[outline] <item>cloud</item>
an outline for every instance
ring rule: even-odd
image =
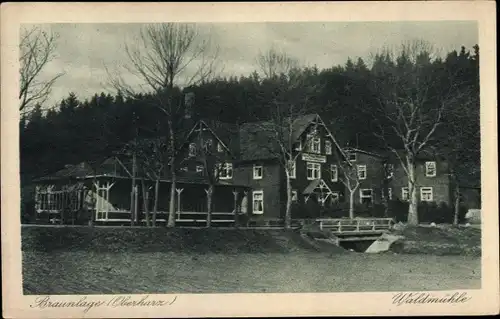
[[[256,69],[255,58],[259,52],[264,51],[273,46],[280,48],[306,65],[316,65],[320,68],[326,68],[345,63],[348,57],[354,58],[359,57],[367,60],[371,53],[385,46],[395,46],[404,41],[418,38],[428,41],[445,52],[465,46],[469,49],[478,42],[477,26],[476,22],[460,21],[439,21],[434,22],[334,22],[272,23],[232,23],[198,24],[199,35],[205,39],[209,38],[220,47],[220,59],[224,68],[224,75],[236,75],[248,74]],[[138,34],[142,24],[114,24],[110,23],[92,24],[51,24],[51,30],[58,33],[60,37],[57,53],[58,57],[44,71],[44,76],[48,76],[64,71],[65,75],[55,84],[51,98],[52,103],[61,99],[73,92],[83,99],[92,95],[109,89],[105,67],[116,68],[127,63],[124,44],[127,40],[131,46],[138,44],[133,40]],[[125,73],[124,78],[137,84],[137,79]]]

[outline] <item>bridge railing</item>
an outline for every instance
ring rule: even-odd
[[[367,233],[383,231],[391,229],[395,221],[391,218],[366,218],[344,219],[346,218],[338,219],[333,219],[330,218],[326,219],[316,219],[317,224],[318,222],[320,230],[326,229],[331,231],[335,233]]]

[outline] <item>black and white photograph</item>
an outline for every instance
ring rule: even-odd
[[[481,302],[473,293],[484,288],[485,214],[498,216],[498,205],[484,207],[485,178],[496,178],[497,167],[484,167],[484,120],[484,106],[483,51],[492,54],[490,43],[484,51],[479,19],[451,19],[292,21],[148,21],[136,22],[20,22],[17,35],[18,81],[14,89],[18,105],[9,105],[16,117],[17,166],[5,169],[18,169],[17,211],[3,211],[9,215],[20,239],[20,295],[30,298],[29,311],[64,310],[91,317],[102,315],[101,308],[121,308],[123,312],[175,306],[185,295],[252,294],[387,293],[387,307],[441,305],[467,308],[467,302]],[[489,236],[498,249],[498,233]],[[7,136],[2,128],[2,155]],[[2,203],[17,197],[5,198],[2,178]],[[6,120],[2,101],[2,127]],[[499,259],[489,253],[491,264]]]

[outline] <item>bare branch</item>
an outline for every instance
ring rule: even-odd
[[[36,104],[43,104],[49,96],[53,85],[57,79],[65,73],[61,72],[48,79],[42,79],[41,74],[46,65],[56,58],[57,41],[58,35],[54,33],[47,32],[38,27],[33,27],[32,29],[21,29],[20,50],[20,84],[19,97],[20,103],[19,110],[25,112]]]

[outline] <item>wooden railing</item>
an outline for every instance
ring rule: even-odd
[[[347,219],[316,219],[317,224],[318,222],[320,230],[326,229],[331,231],[337,234],[344,234],[369,233],[380,232],[385,231],[391,229],[394,222],[392,218],[363,218]]]

